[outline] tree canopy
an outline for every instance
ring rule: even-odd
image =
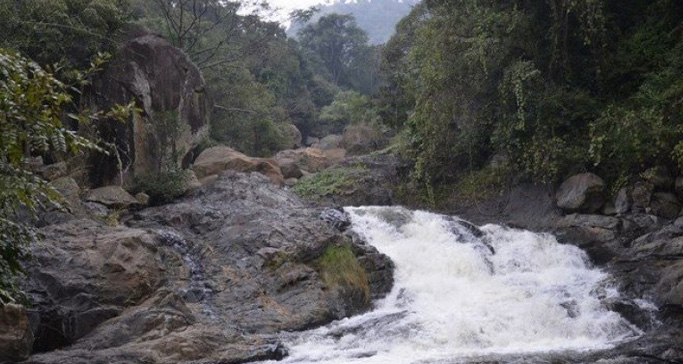
[[[680,167],[682,146],[681,114],[683,46],[682,4],[675,1],[549,0],[540,2],[518,1],[453,1],[427,0],[398,25],[398,31],[385,48],[383,69],[389,81],[382,91],[380,106],[385,121],[396,128],[408,130],[411,142],[410,152],[414,159],[413,177],[430,184],[455,180],[462,171],[482,168],[494,155],[502,156],[524,177],[532,180],[555,181],[571,173],[589,170],[598,172],[613,181],[662,163],[672,169]]]

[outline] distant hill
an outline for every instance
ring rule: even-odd
[[[309,21],[315,22],[322,16],[333,13],[344,14],[350,14],[354,16],[359,27],[366,31],[372,44],[381,44],[386,42],[393,35],[396,24],[411,11],[412,7],[419,3],[422,0],[341,0],[325,5],[319,5],[320,12]],[[294,23],[287,30],[287,34],[295,37],[297,32],[306,24]]]

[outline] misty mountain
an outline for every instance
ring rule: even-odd
[[[317,6],[320,10],[309,22],[315,22],[322,16],[333,13],[344,14],[350,14],[354,16],[359,27],[367,32],[371,44],[380,44],[384,43],[393,35],[396,24],[411,11],[412,7],[419,3],[422,0],[340,0],[329,4]],[[295,22],[287,30],[288,36],[296,36],[296,34],[305,24]]]

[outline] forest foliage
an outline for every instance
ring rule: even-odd
[[[410,138],[408,153],[414,162],[412,176],[429,185],[453,182],[464,172],[484,168],[494,156],[505,160],[521,177],[534,181],[556,182],[572,173],[593,170],[612,182],[636,174],[653,165],[663,165],[674,171],[683,166],[683,3],[672,0],[640,1],[589,0],[501,1],[479,0],[426,0],[398,25],[397,33],[385,47],[383,69],[388,79],[379,96],[383,120],[397,130],[406,130]]]

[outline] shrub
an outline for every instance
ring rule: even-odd
[[[337,168],[327,169],[313,175],[301,179],[298,184],[294,187],[294,192],[302,198],[314,200],[320,199],[326,196],[337,195],[348,189],[354,187],[355,183],[354,173],[364,170],[364,168],[357,166],[350,168]]]
[[[140,176],[136,180],[134,189],[134,193],[143,192],[150,195],[150,205],[159,205],[169,203],[186,193],[190,179],[190,172],[187,170],[172,169],[167,171]]]

